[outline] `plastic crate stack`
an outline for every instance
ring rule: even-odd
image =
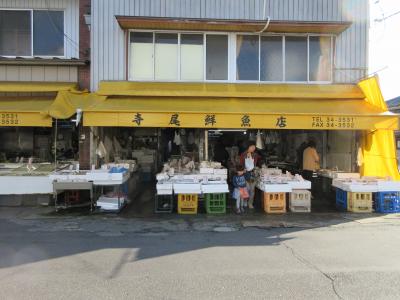
[[[286,211],[286,193],[283,192],[273,193],[264,192],[263,195],[263,202],[262,200],[264,211],[267,213],[285,213]]]
[[[197,214],[198,208],[198,195],[196,194],[178,194],[178,214]]]
[[[399,213],[400,211],[400,192],[396,191],[392,191],[394,192],[380,192],[374,193],[374,207],[376,212],[379,213]]]
[[[289,204],[289,208],[291,212],[298,212],[307,213],[311,212],[311,192],[307,190],[293,190],[290,194]]]
[[[391,180],[390,178],[385,179],[374,177],[364,177],[362,178],[341,178],[333,180],[332,184],[336,189],[336,206],[338,210],[359,213],[369,213],[374,211],[378,213],[400,213],[400,181]]]
[[[396,191],[388,192],[349,192],[336,188],[336,205],[337,209],[341,211],[345,211],[357,213],[370,213],[374,211],[378,213],[400,213],[400,192]]]
[[[207,193],[209,194],[205,194],[205,205],[207,214],[225,214],[226,212],[226,194],[224,193]]]
[[[369,213],[373,211],[373,201],[371,192],[350,192],[342,190],[338,188],[336,190],[336,208],[340,211],[345,211],[359,213]]]
[[[348,203],[348,210],[349,212],[362,213],[369,213],[373,212],[373,206],[372,193],[370,192],[348,192],[348,197],[347,195]]]

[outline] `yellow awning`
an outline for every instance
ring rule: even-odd
[[[10,126],[14,126],[18,127],[25,126],[52,127],[52,119],[49,115],[42,113],[46,111],[53,101],[53,98],[43,97],[0,97],[0,127]]]
[[[92,105],[96,100],[105,98],[91,94],[86,91],[77,91],[77,83],[49,82],[0,82],[0,92],[5,93],[33,93],[33,96],[16,97],[18,96],[4,96],[0,97],[0,126],[52,126],[52,118],[61,119],[66,119],[75,114],[78,108],[83,110],[87,107]],[[35,93],[43,93],[52,95],[54,93],[55,96],[41,97],[35,96]]]
[[[20,93],[27,92],[32,92],[32,93],[36,92],[45,93],[50,92],[69,91],[76,90],[78,86],[77,83],[65,82],[18,82],[0,81],[0,92],[16,92]]]
[[[198,97],[227,98],[231,97],[238,98],[289,98],[298,99],[302,98],[313,99],[364,99],[365,97],[362,91],[357,85],[343,84],[322,85],[284,84],[256,84],[208,83],[177,83],[155,82],[139,82],[117,81],[105,81],[100,83],[97,94],[104,96],[126,96],[167,97]]]
[[[397,116],[374,106],[361,99],[306,99],[294,99],[282,98],[278,99],[256,98],[238,98],[158,97],[123,97],[119,98],[108,98],[85,110],[84,119],[84,126],[155,127],[219,128],[289,129],[348,130],[355,130],[396,129],[398,122]]]
[[[69,118],[75,114],[79,108],[82,112],[100,102],[104,101],[106,97],[97,95],[92,93],[89,93],[85,91],[81,92],[77,91],[59,91],[54,101],[48,108],[46,111],[50,116],[56,119],[65,119]]]

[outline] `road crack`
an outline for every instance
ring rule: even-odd
[[[297,254],[295,250],[284,242],[282,240],[280,236],[281,235],[278,235],[278,239],[279,239],[281,244],[288,250],[290,251],[293,257],[306,266],[315,270],[321,274],[331,282],[332,289],[335,294],[337,298],[342,300],[344,299],[339,293],[336,287],[335,282],[336,279],[330,275],[319,268],[311,262],[306,259],[298,254]]]

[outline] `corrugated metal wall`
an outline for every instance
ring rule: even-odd
[[[78,82],[78,67],[74,66],[15,66],[11,65],[7,66],[3,65],[0,65],[0,81],[45,81],[68,82]]]
[[[0,8],[35,9],[56,9],[65,10],[64,20],[65,28],[65,42],[66,58],[79,58],[79,0],[0,0]]]
[[[263,19],[264,0],[111,0],[92,0],[92,63],[91,82],[92,90],[96,90],[100,80],[125,80],[125,36],[115,19],[115,15],[196,18],[244,19],[255,20]],[[337,38],[336,51],[335,82],[353,82],[366,75],[367,61],[368,25],[368,0],[265,0],[266,14],[273,20],[306,21],[353,21],[352,26]]]

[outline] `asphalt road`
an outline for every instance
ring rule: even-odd
[[[198,230],[125,232],[112,231],[101,234],[86,230],[68,230],[68,226],[52,230],[52,222],[41,221],[42,228],[48,226],[50,230],[34,230],[35,224],[0,219],[0,299],[227,299],[400,299],[400,224],[361,224],[356,222],[305,229],[301,228],[277,228],[273,229],[245,228],[230,232],[217,232]],[[99,219],[99,226],[107,222]]]

